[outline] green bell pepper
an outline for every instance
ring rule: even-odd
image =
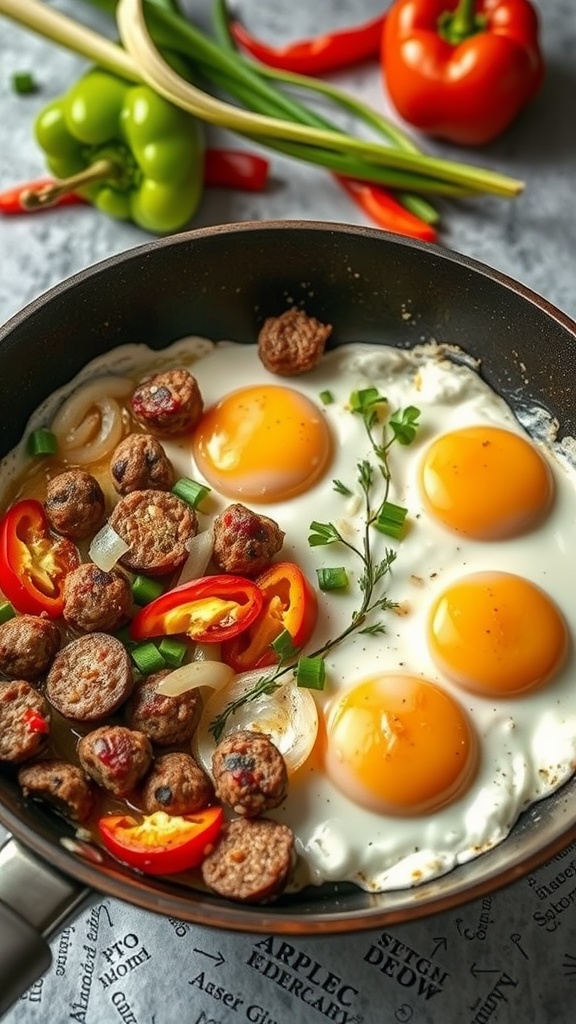
[[[195,118],[174,106],[146,85],[130,83],[100,68],[92,68],[63,96],[49,104],[38,116],[35,123],[36,139],[45,153],[50,171],[59,179],[67,179],[87,171],[88,183],[74,189],[104,213],[119,219],[131,220],[140,227],[155,234],[169,234],[186,226],[195,214],[202,196],[204,153],[201,126]]]

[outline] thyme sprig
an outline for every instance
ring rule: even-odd
[[[310,547],[325,546],[337,543],[347,548],[359,559],[361,566],[358,582],[362,597],[359,607],[353,612],[349,623],[339,634],[327,641],[307,656],[306,660],[322,659],[354,633],[373,635],[385,633],[386,627],[380,616],[373,622],[369,621],[374,613],[388,611],[398,606],[390,601],[382,587],[386,583],[397,555],[396,551],[390,548],[385,549],[383,557],[376,561],[372,541],[372,527],[396,537],[400,536],[397,524],[386,530],[387,510],[391,508],[400,511],[402,528],[406,510],[388,501],[392,477],[389,461],[389,452],[395,443],[405,446],[411,444],[417,433],[420,411],[412,406],[396,411],[385,422],[383,412],[388,403],[375,388],[352,394],[350,402],[351,411],[361,415],[372,449],[378,460],[377,468],[384,483],[384,496],[374,508],[373,497],[376,486],[374,466],[367,458],[357,462],[357,483],[363,498],[364,512],[364,524],[360,544],[354,544],[331,522],[312,521],[308,541]],[[300,652],[293,647],[289,634],[281,634],[274,644],[280,662],[243,694],[229,703],[210,725],[210,731],[217,742],[225,729],[227,721],[242,706],[279,689],[283,683],[283,678],[289,671],[298,670],[298,659]],[[348,485],[339,480],[333,480],[334,491],[344,496],[351,496],[354,492]],[[376,430],[382,426],[382,438],[376,438]]]

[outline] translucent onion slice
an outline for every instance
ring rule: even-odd
[[[293,774],[306,760],[314,747],[318,730],[318,710],[312,694],[308,689],[298,688],[291,677],[276,692],[245,703],[228,720],[225,734],[242,729],[264,733],[272,740],[284,757],[289,774]],[[210,772],[212,756],[216,743],[210,729],[211,723],[228,705],[254,686],[265,674],[265,670],[260,669],[235,676],[229,683],[211,695],[205,703],[194,741],[195,754],[206,770]]]
[[[212,529],[206,529],[192,538],[188,545],[189,553],[184,563],[178,578],[177,583],[179,585],[204,576],[213,551],[213,533]]]
[[[189,663],[178,668],[162,679],[155,687],[156,692],[170,696],[176,696],[195,688],[205,686],[217,690],[227,684],[234,675],[233,670],[223,662],[202,660]]]
[[[92,539],[89,549],[89,557],[100,570],[108,572],[114,567],[122,556],[129,550],[129,546],[107,522]]]
[[[113,376],[95,378],[81,386],[66,399],[53,418],[51,429],[56,436],[61,454],[72,463],[83,465],[97,461],[110,454],[123,436],[122,408],[117,399],[125,399],[134,389],[134,382],[128,378]]]

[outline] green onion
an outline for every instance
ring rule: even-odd
[[[12,87],[14,92],[20,95],[24,95],[31,94],[37,91],[38,87],[31,72],[21,71],[13,73],[11,81],[12,81]]]
[[[319,396],[321,402],[325,405],[329,405],[334,402],[334,398],[332,394],[329,390],[323,390]]]
[[[286,660],[294,655],[296,651],[296,649],[293,644],[293,640],[292,636],[288,630],[284,629],[271,643],[271,646],[277,655],[280,661]]]
[[[141,575],[134,576],[131,586],[132,594],[135,603],[140,606],[144,606],[150,603],[161,595],[164,591],[164,587],[162,583],[154,579]]]
[[[177,480],[172,489],[172,494],[178,497],[196,510],[204,499],[210,492],[211,489],[207,486],[199,483],[189,478],[184,477]]]
[[[0,624],[4,623],[15,617],[16,612],[11,603],[7,600],[0,601]]]
[[[396,539],[400,538],[402,534],[407,513],[407,509],[391,502],[385,501],[379,510],[377,517],[374,521],[374,525],[380,532]]]
[[[298,686],[309,689],[323,690],[325,683],[325,662],[323,658],[317,656],[315,657],[302,657],[298,662],[296,672],[296,681]]]
[[[342,566],[338,567],[330,567],[320,568],[316,569],[319,588],[323,591],[329,591],[339,589],[343,589],[347,587],[349,582],[346,569]]]
[[[166,663],[163,657],[154,643],[150,641],[146,641],[136,645],[130,652],[131,656],[137,668],[142,675],[148,675],[166,668]]]
[[[58,444],[56,436],[52,431],[46,428],[41,428],[32,431],[27,440],[27,451],[30,456],[43,456],[56,454],[58,450]]]
[[[165,663],[171,668],[177,668],[181,666],[188,649],[188,645],[184,642],[171,637],[164,637],[158,645],[158,650]]]

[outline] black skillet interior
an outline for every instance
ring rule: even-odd
[[[576,369],[576,324],[544,300],[497,272],[449,251],[398,238],[375,230],[328,224],[283,222],[234,225],[199,231],[149,243],[86,270],[38,299],[0,329],[2,369],[0,380],[1,455],[18,442],[30,413],[49,393],[69,380],[86,362],[119,344],[144,342],[158,349],[184,335],[195,334],[252,343],[262,320],[295,304],[335,327],[330,345],[356,341],[410,346],[431,340],[458,345],[481,362],[483,376],[513,405],[537,403],[558,419],[562,435],[576,433],[573,381]],[[204,893],[193,894],[175,884],[140,880],[109,861],[99,868],[73,856],[57,842],[67,828],[39,808],[26,806],[12,780],[0,778],[0,820],[24,843],[57,866],[94,887],[154,910],[215,926],[251,931],[334,932],[371,927],[445,909],[524,874],[576,837],[576,783],[571,783],[522,818],[507,841],[495,850],[418,889],[376,896],[346,885],[316,889],[294,897],[286,896],[269,909],[230,906]]]

